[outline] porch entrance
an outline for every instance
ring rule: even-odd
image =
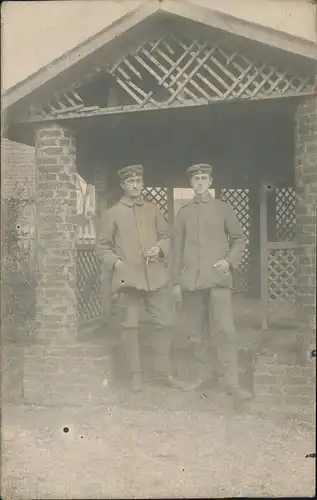
[[[145,198],[158,202],[172,229],[175,210],[175,189],[187,188],[185,169],[190,164],[204,161],[214,165],[213,188],[216,196],[232,205],[243,227],[248,243],[243,259],[234,279],[234,293],[261,302],[262,328],[267,329],[269,316],[278,311],[282,302],[289,311],[295,296],[295,237],[294,150],[295,111],[303,97],[312,96],[315,90],[315,70],[310,57],[289,52],[268,38],[264,43],[179,16],[158,12],[152,17],[145,12],[145,20],[131,27],[129,23],[120,35],[102,42],[97,39],[87,43],[88,56],[60,79],[56,78],[54,92],[48,84],[45,93],[34,94],[27,106],[22,103],[12,110],[13,134],[27,142],[34,139],[32,124],[58,123],[73,127],[76,138],[76,170],[88,182],[95,185],[98,197],[96,220],[97,245],[101,217],[107,207],[116,202],[121,194],[116,177],[116,170],[124,165],[141,162],[146,170]],[[78,246],[77,273],[77,315],[80,322],[110,317],[109,279],[102,272],[94,245]]]
[[[213,165],[213,192],[215,196],[224,200],[234,208],[247,238],[247,246],[242,262],[234,277],[235,301],[248,311],[246,321],[257,322],[258,328],[266,329],[271,318],[289,314],[294,303],[296,279],[295,228],[296,214],[294,180],[294,133],[292,120],[295,104],[292,100],[287,102],[274,102],[274,107],[257,103],[221,105],[217,108],[184,109],[157,111],[148,115],[136,113],[132,115],[117,116],[87,132],[87,128],[82,124],[78,140],[78,171],[90,182],[95,184],[97,195],[97,239],[103,212],[119,199],[122,193],[116,178],[116,170],[125,164],[140,163],[144,164],[146,187],[143,194],[146,199],[159,205],[171,228],[183,197],[190,196],[185,172],[190,163],[207,162]],[[108,321],[111,316],[109,278],[102,273],[94,245],[78,245],[78,317],[81,322],[102,319]],[[86,153],[93,151],[93,157]]]
[[[273,359],[278,348],[283,356],[288,345],[287,365],[307,362],[308,346],[316,344],[311,335],[316,314],[314,299],[316,294],[315,220],[316,206],[316,95],[315,48],[312,43],[284,33],[230,17],[225,19],[207,9],[181,2],[145,3],[8,91],[4,96],[6,123],[5,134],[9,139],[36,147],[37,184],[36,211],[37,223],[37,277],[34,337],[28,346],[23,346],[23,391],[28,402],[97,401],[104,400],[105,373],[112,362],[108,345],[99,346],[79,341],[78,325],[111,319],[110,281],[98,257],[98,236],[104,210],[121,196],[116,174],[118,168],[131,163],[143,163],[146,173],[145,197],[159,203],[171,226],[177,209],[174,190],[187,188],[185,169],[192,163],[207,162],[213,165],[213,187],[215,195],[232,204],[248,238],[248,246],[242,263],[235,277],[235,319],[245,321],[239,331],[244,331],[251,320],[250,337],[271,337],[262,334],[261,329],[273,325],[274,314],[292,310],[295,276],[298,282],[296,293],[301,331],[295,331],[293,340],[287,327],[285,344],[270,346]],[[76,173],[97,188],[96,244],[77,248]],[[275,403],[291,403],[293,391],[284,399],[269,390]],[[299,246],[294,248],[294,185],[296,181],[296,236]],[[281,336],[272,328],[274,339]],[[83,377],[78,385],[78,369]]]

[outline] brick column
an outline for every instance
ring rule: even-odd
[[[76,248],[77,230],[75,218],[77,213],[76,202],[76,157],[75,140],[71,132],[58,125],[53,124],[44,126],[36,131],[36,159],[38,180],[36,209],[38,277],[36,312],[37,338],[47,343],[69,343],[76,341]]]
[[[108,397],[106,387],[109,377],[107,365],[109,358],[106,346],[80,342],[77,336],[76,273],[76,246],[77,236],[76,217],[77,213],[76,198],[76,158],[75,139],[71,131],[56,124],[41,126],[36,132],[37,195],[36,204],[37,250],[38,273],[36,301],[36,336],[33,344],[24,347],[24,397],[26,401],[38,404],[75,404],[99,402]]]
[[[308,325],[315,330],[316,312],[316,214],[317,192],[317,100],[314,96],[298,106],[296,116],[296,155],[295,178],[297,197],[297,222],[298,266],[297,270],[298,290],[297,301],[298,299],[298,310],[304,324]]]
[[[35,133],[35,149],[37,172],[36,211],[36,249],[37,271],[36,306],[36,328],[34,344],[24,347],[24,397],[29,401],[40,404],[58,399],[67,379],[62,366],[69,354],[69,346],[75,345],[77,334],[76,301],[76,246],[77,230],[75,218],[76,214],[76,159],[75,140],[71,132],[56,124],[48,124],[38,128]]]

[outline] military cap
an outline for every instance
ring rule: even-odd
[[[130,165],[125,167],[118,170],[117,174],[121,181],[123,181],[129,178],[143,176],[144,170],[143,166],[141,165]]]
[[[212,166],[208,164],[204,163],[198,163],[200,164],[195,164],[191,166],[187,169],[187,174],[191,177],[194,175],[204,173],[202,174],[207,174],[211,175],[212,173]]]

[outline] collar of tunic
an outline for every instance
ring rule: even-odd
[[[195,195],[193,198],[193,202],[198,203],[207,203],[213,200],[213,197],[209,194],[211,193],[205,193],[205,194],[201,196]]]
[[[145,205],[144,204],[144,199],[141,197],[136,199],[128,198],[127,196],[123,196],[119,202],[127,206],[132,207],[136,205],[141,206]]]

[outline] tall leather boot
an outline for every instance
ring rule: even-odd
[[[129,372],[131,388],[134,392],[138,392],[142,390],[141,366],[140,361],[140,352],[139,345],[138,330],[134,328],[124,328],[122,331],[122,340],[125,352]]]
[[[171,386],[175,386],[175,382],[172,377],[171,354],[171,332],[163,328],[156,328],[153,333],[153,350],[154,354],[153,365],[154,377],[155,381],[164,385]]]
[[[220,386],[224,392],[233,397],[234,401],[239,402],[247,400],[252,398],[253,396],[251,392],[241,387],[239,381],[238,356],[237,351],[232,348],[230,352],[228,348],[229,353],[227,356],[227,363],[223,363],[222,378],[221,376]]]
[[[210,368],[208,365],[208,356],[207,358],[208,351],[208,347],[205,342],[195,341],[192,340],[193,356],[193,360],[195,367],[197,370],[197,378],[191,383],[185,385],[183,389],[186,391],[194,391],[199,390],[204,388],[210,380]]]

